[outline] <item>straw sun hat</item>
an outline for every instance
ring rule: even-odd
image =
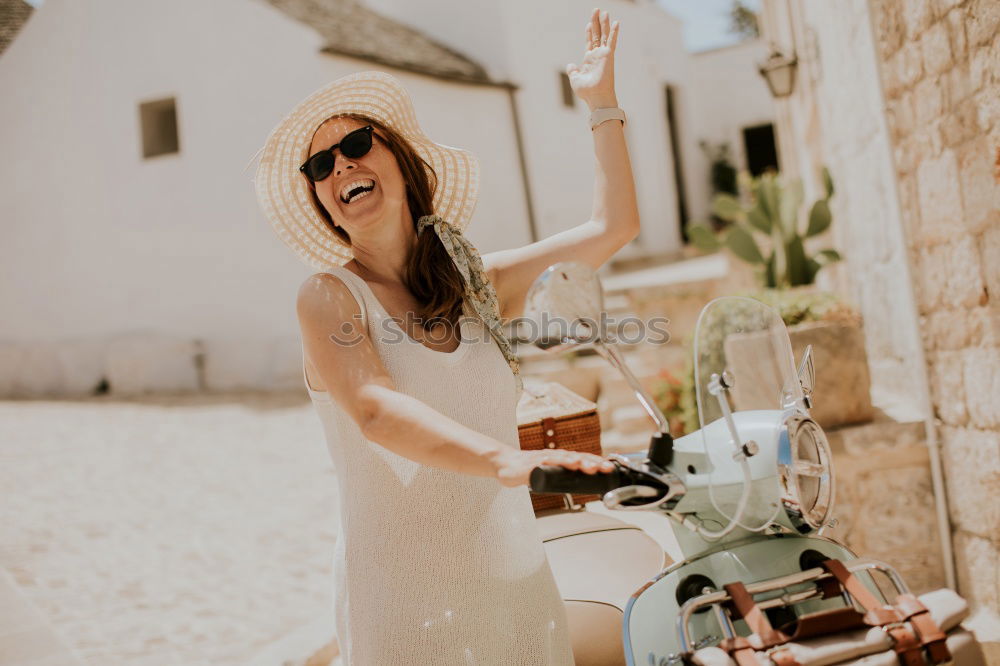
[[[438,182],[433,197],[434,212],[460,231],[469,225],[476,203],[479,185],[479,161],[470,151],[435,143],[419,127],[410,97],[396,78],[384,72],[366,71],[341,77],[313,93],[298,105],[272,130],[262,150],[255,180],[258,202],[278,236],[310,266],[322,271],[332,265],[342,265],[353,257],[351,249],[334,233],[316,210],[306,178],[299,172],[299,166],[305,162],[315,130],[326,120],[335,115],[351,113],[364,115],[398,132],[434,169]]]
[[[416,233],[432,228],[464,279],[466,299],[486,325],[515,376],[518,396],[523,389],[518,359],[502,325],[496,292],[485,271],[479,254],[462,233],[470,222],[477,200],[479,185],[479,161],[470,151],[434,143],[419,128],[409,95],[395,77],[379,71],[366,71],[342,77],[315,92],[294,108],[272,131],[262,149],[255,180],[258,202],[280,239],[313,268],[322,271],[334,265],[343,265],[353,257],[352,250],[328,226],[317,210],[305,177],[298,170],[306,160],[315,129],[332,116],[350,113],[363,115],[399,133],[434,170],[437,182],[432,201],[434,214],[421,217],[416,223]]]

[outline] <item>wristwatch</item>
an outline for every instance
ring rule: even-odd
[[[600,108],[593,110],[590,116],[590,123],[592,131],[598,125],[609,120],[620,120],[623,126],[626,121],[626,117],[625,113],[622,109],[617,107],[612,108]]]

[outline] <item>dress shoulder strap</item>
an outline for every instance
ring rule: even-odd
[[[351,271],[341,266],[331,266],[326,272],[339,278],[348,288],[358,303],[361,312],[362,320],[361,324],[366,327],[368,323],[367,303],[362,286],[364,284],[358,284],[362,279]]]
[[[367,308],[367,304],[364,294],[364,289],[357,283],[362,279],[347,269],[340,266],[331,266],[326,272],[337,277],[345,284],[352,294],[359,306],[362,319],[361,325],[366,328],[368,319]],[[305,362],[306,358],[304,344],[302,348],[303,364],[303,379],[308,392],[314,397],[328,396],[328,392],[315,390],[309,383]]]

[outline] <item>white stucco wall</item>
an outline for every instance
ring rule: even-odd
[[[767,59],[769,52],[763,40],[751,40],[722,48],[694,53],[691,57],[690,93],[694,100],[694,130],[699,140],[707,140],[714,144],[729,142],[732,162],[736,168],[742,170],[748,168],[742,132],[744,128],[775,122],[774,101],[765,82],[757,70],[757,64]],[[691,214],[696,219],[704,219],[709,215],[711,194],[710,172],[711,162],[699,147],[689,157],[695,176],[688,186]]]
[[[526,148],[529,175],[539,237],[546,237],[588,220],[593,206],[594,152],[585,104],[577,99],[575,109],[563,106],[559,75],[570,61],[580,63],[584,50],[584,27],[594,6],[577,0],[511,0],[499,3],[482,0],[470,0],[457,7],[449,0],[427,0],[418,4],[407,0],[374,0],[371,6],[393,16],[397,16],[482,63],[492,63],[494,74],[519,86],[516,94]],[[635,178],[642,225],[641,237],[622,250],[619,256],[641,253],[670,253],[681,248],[671,152],[666,117],[664,86],[668,83],[678,86],[678,112],[686,179],[695,177],[686,160],[698,150],[691,118],[687,54],[683,49],[680,21],[653,3],[613,0],[601,6],[622,24],[616,59],[616,84],[619,101],[628,115],[627,137]],[[456,15],[468,18],[459,26],[453,21]]]
[[[820,190],[819,174],[822,164],[829,167],[837,191],[830,203],[834,221],[829,232],[815,242],[821,247],[833,244],[843,253],[845,263],[820,273],[821,285],[847,292],[859,306],[865,322],[866,347],[872,382],[873,402],[901,420],[925,418],[927,384],[899,205],[892,155],[867,3],[863,0],[851,0],[835,7],[818,1],[797,5],[790,15],[785,4],[764,0],[765,31],[782,47],[792,43],[792,28],[799,46],[800,70],[793,96],[779,103],[779,122],[776,128],[790,163],[786,173],[800,176],[806,184],[808,201]],[[809,45],[809,33],[814,33],[815,45]]]
[[[103,376],[114,389],[166,389],[297,386],[301,383],[294,294],[310,270],[277,240],[258,210],[247,162],[282,115],[315,89],[346,72],[379,68],[367,62],[319,54],[321,37],[261,0],[177,0],[169,4],[143,0],[45,0],[0,60],[0,88],[16,92],[0,110],[0,140],[11,159],[1,162],[4,238],[0,253],[8,277],[0,286],[5,315],[0,326],[0,395],[35,395],[90,391]],[[573,0],[450,3],[373,0],[370,6],[413,26],[486,65],[494,77],[515,82],[538,234],[544,238],[589,219],[593,199],[594,152],[584,104],[564,108],[558,74],[583,55],[583,27],[592,7]],[[664,86],[674,85],[689,206],[696,211],[697,183],[707,176],[698,161],[698,127],[690,57],[683,50],[680,21],[651,3],[614,0],[606,7],[623,24],[616,67],[619,100],[630,117],[626,127],[643,224],[641,236],[618,255],[676,252],[681,246]],[[393,71],[408,87],[425,130],[435,140],[472,149],[482,161],[481,195],[469,237],[483,253],[530,243],[528,214],[507,90],[450,83],[429,77]],[[142,160],[138,108],[141,101],[176,96],[181,154]]]
[[[8,159],[0,161],[3,234],[0,252],[5,278],[0,285],[0,393],[29,395],[88,390],[111,371],[113,388],[125,386],[186,389],[197,381],[197,368],[192,368],[190,340],[203,341],[206,381],[210,387],[301,385],[294,299],[299,283],[312,271],[275,237],[257,207],[250,172],[241,171],[282,115],[313,90],[342,74],[375,67],[366,62],[320,55],[320,36],[261,1],[233,0],[154,2],[150,0],[106,0],[85,3],[45,0],[0,60],[0,89],[9,91],[0,112],[0,142]],[[479,154],[483,169],[480,201],[468,237],[484,252],[530,240],[507,92],[496,88],[465,86],[394,71],[411,93],[424,130],[439,142],[468,148]],[[170,95],[177,98],[181,154],[142,160],[137,104]]]
[[[511,69],[517,73],[518,97],[527,145],[540,147],[527,153],[538,225],[544,236],[570,227],[589,217],[592,209],[594,152],[586,107],[579,99],[573,109],[563,106],[558,76],[569,61],[579,63],[583,54],[583,27],[592,6],[571,0],[536,3],[520,0],[505,5],[510,15],[524,17],[508,35]],[[616,59],[616,85],[618,98],[629,117],[626,134],[634,173],[642,225],[641,235],[630,249],[653,253],[679,250],[680,241],[670,143],[666,118],[664,84],[673,83],[683,90],[687,82],[686,59],[682,47],[680,22],[657,7],[617,1],[606,7],[622,24]],[[682,108],[679,112],[682,121],[687,118]]]
[[[806,20],[815,27],[823,56],[821,113],[825,150],[842,196],[832,203],[837,223],[833,228],[837,244],[846,250],[847,267],[866,267],[866,278],[851,285],[853,295],[862,306],[866,323],[868,354],[873,380],[873,400],[891,410],[900,410],[900,416],[930,417],[921,411],[927,404],[927,380],[923,362],[917,313],[899,203],[892,154],[867,3],[853,0],[849,11],[846,7],[835,10],[823,3],[807,3]]]

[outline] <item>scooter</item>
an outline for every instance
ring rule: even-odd
[[[552,465],[533,469],[530,484],[533,492],[601,494],[604,507],[618,511],[649,511],[668,519],[684,556],[631,590],[617,626],[627,665],[668,666],[684,662],[697,650],[747,635],[748,623],[733,614],[729,583],[744,582],[773,627],[787,625],[808,614],[854,606],[849,594],[830,594],[831,575],[821,563],[838,559],[879,602],[889,603],[871,572],[881,571],[898,594],[907,592],[906,584],[891,565],[859,558],[845,546],[822,534],[831,525],[835,494],[831,449],[821,427],[809,416],[816,373],[809,348],[796,369],[787,331],[779,315],[765,304],[749,298],[726,297],[713,300],[703,310],[695,327],[694,366],[700,429],[675,440],[661,411],[626,365],[603,318],[603,291],[597,274],[586,264],[568,262],[552,265],[535,280],[527,295],[525,318],[536,325],[534,345],[552,351],[589,345],[621,372],[656,426],[647,453],[610,456],[616,465],[612,473],[588,474]],[[633,552],[624,536],[629,528],[605,523],[598,516],[562,516],[565,550],[548,550],[549,560],[558,582],[571,570],[577,579],[620,578],[597,594],[621,598],[625,578],[648,571],[653,553],[646,542]],[[594,570],[595,550],[586,539],[602,533],[603,568]],[[565,598],[580,600],[583,594],[561,588]],[[600,619],[594,619],[592,632],[599,636]]]

